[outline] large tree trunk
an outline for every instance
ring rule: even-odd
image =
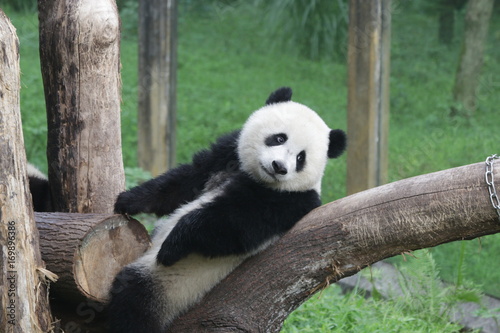
[[[273,246],[262,253],[246,261],[210,292],[199,304],[175,321],[169,332],[279,332],[284,319],[305,300],[317,291],[340,279],[354,274],[368,265],[391,256],[452,241],[472,238],[500,232],[500,219],[490,201],[485,179],[485,163],[471,165],[407,179],[355,194],[323,206],[310,213]],[[499,167],[497,166],[494,177],[500,179]]]
[[[47,111],[48,131],[48,171],[55,211],[87,213],[111,213],[117,194],[124,190],[124,175],[121,149],[120,114],[120,100],[119,17],[114,0],[39,0],[40,40],[40,53]]]
[[[453,93],[454,101],[460,105],[469,114],[476,110],[476,94],[483,61],[483,52],[486,42],[489,23],[493,7],[493,0],[469,0],[465,20],[465,24],[463,42],[459,65],[457,71]],[[451,113],[453,115],[459,114],[459,110],[454,106]]]
[[[51,330],[52,322],[48,301],[47,286],[44,273],[45,269],[40,254],[37,230],[34,219],[26,171],[26,158],[21,124],[20,109],[20,94],[19,42],[14,29],[4,12],[0,9],[0,267],[1,271],[0,290],[0,332],[47,332]]]
[[[142,168],[151,172],[153,176],[157,176],[173,166],[175,162],[176,97],[177,45],[177,0],[139,0],[139,96],[138,133],[138,155],[139,163]]]

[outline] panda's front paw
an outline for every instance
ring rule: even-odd
[[[139,213],[143,210],[142,209],[138,209],[138,207],[135,200],[135,196],[130,193],[131,192],[126,191],[119,194],[115,203],[114,208],[114,212],[118,214],[123,214],[134,215]]]

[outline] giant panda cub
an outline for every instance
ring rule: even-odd
[[[244,260],[264,249],[295,225],[306,214],[320,205],[321,180],[328,159],[341,155],[346,145],[345,133],[340,130],[331,130],[317,114],[306,106],[291,101],[291,88],[281,88],[271,94],[263,107],[252,114],[241,129],[218,139],[211,149],[202,151],[194,156],[192,164],[183,165],[126,192],[120,194],[115,205],[115,212],[131,214],[146,212],[162,215],[171,214],[164,220],[160,220],[152,238],[152,247],[140,258],[123,269],[114,280],[110,294],[109,312],[111,332],[164,332],[174,319],[200,300],[204,295]]]

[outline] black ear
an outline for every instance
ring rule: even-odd
[[[272,92],[266,101],[265,105],[267,105],[284,102],[290,101],[292,96],[292,89],[288,87],[282,87],[275,90],[277,91]]]
[[[339,129],[334,129],[336,130],[331,130],[329,135],[329,139],[328,158],[334,158],[338,157],[345,151],[347,143],[347,138],[345,132]]]

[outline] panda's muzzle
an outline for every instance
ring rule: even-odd
[[[260,166],[262,171],[271,178],[274,180],[272,181],[279,181],[278,176],[280,175],[276,170],[276,168],[280,169],[279,166],[280,163],[277,163],[275,169],[275,163],[273,162],[268,166],[267,167],[263,164],[261,162]],[[284,171],[286,175],[287,170],[283,166],[283,164],[281,164],[281,169],[282,174]]]
[[[273,169],[276,174],[282,175],[286,175],[288,172],[286,167],[282,162],[278,161],[273,161],[272,164]]]

